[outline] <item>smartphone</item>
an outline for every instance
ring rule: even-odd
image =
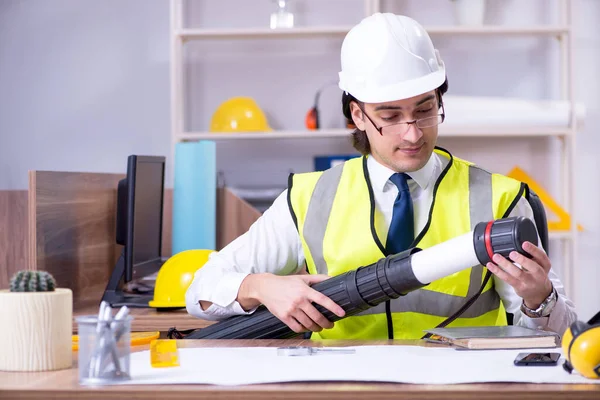
[[[550,366],[557,365],[557,363],[560,358],[560,353],[519,353],[515,359],[514,364],[518,366]]]

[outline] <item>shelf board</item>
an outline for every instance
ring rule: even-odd
[[[304,139],[308,138],[313,139],[323,139],[348,137],[352,131],[347,129],[324,129],[316,131],[306,130],[288,131],[284,130],[267,132],[226,133],[194,132],[184,133],[177,136],[180,141],[209,140],[222,141],[253,139]]]
[[[565,34],[569,32],[569,26],[563,26],[544,25],[538,26],[513,26],[491,25],[485,25],[483,26],[430,26],[425,28],[429,34],[466,35],[552,35],[550,36]]]
[[[324,129],[315,131],[307,130],[296,130],[290,131],[284,130],[267,132],[227,133],[191,132],[180,134],[176,136],[177,141],[186,141],[209,140],[219,141],[268,139],[319,139],[348,138],[352,131],[347,129]],[[569,135],[572,132],[567,128],[511,128],[469,127],[462,128],[457,126],[451,126],[445,127],[441,124],[439,132],[439,137],[540,137],[563,136]]]
[[[344,36],[353,26],[316,26],[314,27],[302,27],[271,29],[267,28],[214,29],[183,29],[175,32],[175,36],[185,40],[196,39],[232,39],[265,38],[305,37],[336,36]],[[561,35],[569,32],[569,26],[544,25],[540,26],[516,26],[486,25],[484,26],[430,26],[425,28],[429,34],[434,35]]]
[[[174,34],[183,39],[237,39],[260,38],[280,38],[295,37],[344,36],[351,28],[351,26],[341,27],[306,27],[284,28],[277,29],[263,28],[229,29],[183,29]]]

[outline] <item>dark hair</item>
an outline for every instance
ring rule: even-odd
[[[354,148],[364,155],[370,154],[371,150],[368,138],[365,132],[358,129],[355,129],[352,133],[352,143]],[[354,123],[352,118],[350,104],[354,102],[362,106],[363,104],[350,94],[345,91],[342,96],[342,110],[348,124],[354,126]],[[442,104],[442,96],[448,91],[448,80],[446,79],[442,85],[436,89],[436,95],[437,93],[440,108]]]

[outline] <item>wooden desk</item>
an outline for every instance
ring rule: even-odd
[[[212,399],[216,398],[249,399],[279,398],[288,400],[309,399],[323,399],[330,400],[351,398],[356,399],[381,400],[396,399],[507,399],[505,398],[550,400],[559,399],[600,399],[600,385],[528,384],[508,384],[502,383],[486,384],[424,385],[381,383],[293,383],[238,386],[180,385],[144,385],[93,387],[81,387],[78,383],[78,371],[76,367],[76,353],[74,353],[74,368],[66,370],[41,373],[16,373],[0,372],[0,398],[43,399],[120,399],[124,398],[135,399]],[[299,339],[289,340],[179,340],[179,347],[201,347],[319,345],[310,341]],[[411,344],[421,344],[416,342],[386,341],[371,341],[367,342],[347,341],[330,341],[327,345],[338,346],[368,344],[372,345]],[[139,347],[133,351],[139,351],[148,347]]]
[[[171,327],[175,327],[179,330],[194,329],[206,327],[214,323],[214,322],[196,318],[188,314],[185,309],[166,311],[158,311],[152,308],[131,308],[131,314],[134,318],[132,322],[132,331],[154,331],[167,332]],[[98,304],[75,310],[73,313],[73,332],[77,332],[77,325],[75,317],[85,315],[98,315]]]

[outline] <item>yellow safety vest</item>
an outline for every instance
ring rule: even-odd
[[[352,159],[327,171],[290,175],[288,187],[288,204],[300,235],[309,273],[322,273],[334,276],[371,264],[386,256],[385,245],[378,234],[383,218],[375,209],[373,192],[367,168],[366,157]],[[411,246],[425,249],[473,230],[477,223],[507,217],[525,191],[525,184],[499,174],[492,174],[466,161],[454,157],[445,149],[435,148],[436,154],[449,160],[436,182],[428,221]],[[464,303],[478,292],[484,280],[484,266],[477,265],[433,282],[425,287],[336,322],[334,327],[312,335],[314,339],[416,339],[424,336],[424,330],[433,328],[457,311]],[[493,279],[489,279],[480,296],[463,314],[448,326],[473,326],[506,325],[506,314],[499,297],[493,287]]]

